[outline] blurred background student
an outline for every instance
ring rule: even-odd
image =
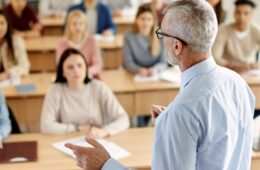
[[[115,24],[113,22],[112,16],[110,11],[108,7],[100,2],[97,2],[97,0],[83,0],[83,2],[77,5],[70,7],[69,12],[77,9],[83,11],[86,15],[87,16],[88,28],[90,34],[101,34],[104,36],[109,36],[114,34],[116,30]]]
[[[99,2],[103,2],[102,3],[107,5],[109,8],[113,16],[131,16],[135,15],[137,11],[137,6],[135,5],[139,5],[135,2],[137,0],[99,0]]]
[[[67,14],[66,13],[70,6],[77,4],[81,2],[81,0],[39,0],[38,9],[39,7],[39,14],[40,16],[57,17],[63,17]]]
[[[61,56],[57,69],[57,77],[55,83],[50,88],[45,98],[41,118],[41,130],[43,133],[54,134],[62,134],[77,131],[84,131],[88,136],[103,137],[121,132],[129,127],[129,119],[127,113],[120,104],[111,90],[102,82],[98,80],[92,80],[88,78],[88,70],[85,58],[80,52],[74,49],[67,49]]]
[[[29,73],[30,64],[28,60],[28,58],[23,39],[17,35],[13,35],[12,32],[8,19],[5,13],[1,10],[0,11],[0,63],[0,81],[8,79],[8,78],[26,75]]]
[[[18,34],[24,37],[36,37],[41,35],[42,27],[42,26],[38,20],[36,12],[27,4],[27,0],[10,0],[10,2],[6,7],[5,5],[4,10],[7,14],[10,20],[12,26],[16,34]]]
[[[224,22],[226,15],[225,11],[223,9],[222,4],[222,0],[208,0],[208,1],[212,6],[214,9],[216,13],[217,19],[219,24]]]
[[[162,42],[157,39],[155,32],[155,28],[157,25],[157,17],[156,15],[149,6],[141,6],[138,10],[135,22],[133,26],[133,31],[128,33],[125,35],[123,51],[124,51],[124,66],[126,69],[134,74],[138,74],[142,76],[153,76],[156,72],[161,70],[165,68],[167,64],[166,65],[166,60],[165,51]]]
[[[234,13],[235,21],[232,23],[221,25],[218,32],[217,37],[214,44],[212,52],[218,64],[229,68],[240,73],[248,71],[252,69],[258,68],[257,53],[259,49],[260,45],[260,29],[252,23],[253,11],[256,5],[253,1],[249,0],[235,0],[235,9]]]
[[[147,3],[146,3],[143,5],[151,8],[155,11],[156,11],[157,16],[158,26],[160,26],[164,15],[163,13],[165,8],[166,8],[167,4],[164,0],[151,0],[151,2]]]
[[[78,10],[73,10],[68,14],[65,29],[65,33],[64,37],[59,43],[56,52],[56,63],[58,64],[62,53],[68,48],[72,47],[78,50],[83,54],[86,59],[88,66],[88,75],[90,78],[97,77],[100,73],[102,69],[103,62],[102,60],[101,51],[93,36],[89,35],[88,30],[87,20],[86,17],[82,11]]]
[[[3,149],[3,142],[4,138],[6,138],[11,132],[11,122],[9,118],[9,114],[5,101],[4,97],[1,91],[0,92],[0,150]]]

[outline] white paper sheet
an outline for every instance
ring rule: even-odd
[[[137,73],[134,77],[134,81],[137,82],[154,82],[159,81],[159,75],[160,74],[156,73],[152,76],[149,76],[145,77],[138,74]]]
[[[255,76],[260,76],[260,69],[253,69],[255,70],[251,70],[245,73],[246,75]]]
[[[175,69],[166,69],[168,70],[164,70],[159,73],[155,73],[153,76],[145,77],[141,76],[138,74],[134,76],[134,81],[137,82],[156,82],[160,80],[167,81],[180,84],[181,80],[181,72],[179,70]]]
[[[104,36],[100,34],[96,34],[95,37],[96,41],[105,42],[113,42],[115,40],[115,36],[113,35],[108,36]]]
[[[85,137],[83,136],[79,136],[81,137],[78,137],[66,140],[53,143],[52,146],[56,149],[74,158],[75,158],[75,156],[72,151],[64,146],[66,142],[67,143],[70,143],[81,146],[88,147],[93,147],[85,141]],[[117,159],[121,159],[125,157],[130,156],[130,153],[118,145],[112,142],[102,139],[97,139],[97,140],[100,144],[104,146],[109,153],[112,158],[119,160]]]
[[[0,81],[0,88],[8,87],[12,87],[18,85],[22,84],[21,83],[21,78],[19,77],[13,77],[11,78],[6,80]]]

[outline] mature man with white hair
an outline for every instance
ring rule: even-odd
[[[169,5],[162,23],[162,27],[156,31],[158,38],[163,39],[165,45],[168,52],[168,61],[173,65],[178,65],[182,71],[180,92],[176,98],[166,108],[162,107],[153,107],[152,111],[155,124],[155,136],[152,165],[152,169],[157,170],[193,170],[197,169],[202,170],[246,170],[250,169],[253,129],[253,116],[255,99],[247,84],[239,75],[232,71],[217,65],[211,55],[211,49],[217,33],[217,20],[214,12],[211,6],[204,0],[179,0]],[[93,139],[86,139],[95,148],[86,148],[68,144],[65,145],[73,150],[77,157],[78,165],[85,169],[97,169],[112,170],[126,169],[124,167],[111,158],[104,148]]]

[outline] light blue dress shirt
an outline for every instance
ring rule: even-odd
[[[255,104],[255,98],[252,93],[247,84],[239,75],[232,71],[217,65],[212,56],[184,71],[181,78],[182,79],[180,92],[167,108],[159,116],[156,121],[155,132],[155,136],[152,165],[152,170],[246,170],[250,170],[253,132],[253,115]],[[112,160],[108,160],[104,166],[107,167],[110,162],[116,170],[116,163]]]
[[[0,141],[2,140],[10,134],[11,130],[11,123],[9,118],[9,114],[8,110],[6,106],[5,100],[1,91],[0,92]]]

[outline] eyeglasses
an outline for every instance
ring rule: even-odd
[[[157,36],[158,39],[162,39],[165,37],[163,36],[168,37],[174,38],[180,41],[185,45],[188,45],[185,41],[175,36],[162,32],[161,27],[158,27],[155,32]]]

